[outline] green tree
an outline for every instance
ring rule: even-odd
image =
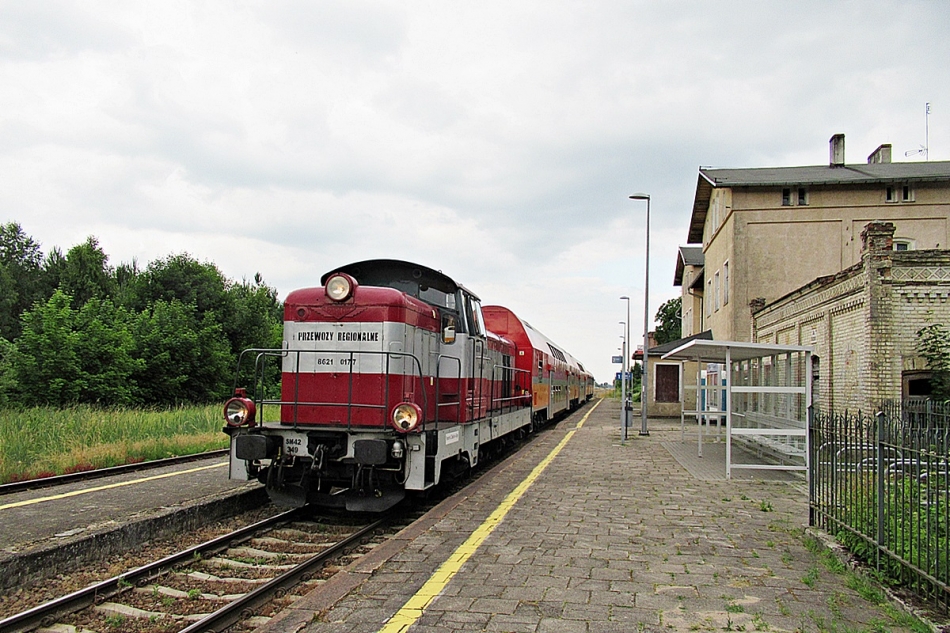
[[[927,360],[927,364],[932,373],[931,378],[932,398],[942,400],[950,400],[950,333],[942,323],[935,323],[920,329],[917,333],[917,352]]]
[[[127,282],[129,307],[137,311],[143,310],[156,301],[172,302],[176,300],[185,305],[194,305],[200,317],[209,311],[224,315],[229,309],[229,299],[227,295],[228,281],[218,268],[213,263],[201,263],[187,254],[179,254],[152,261],[145,270]]]
[[[128,313],[106,300],[91,299],[78,310],[71,307],[73,299],[58,289],[49,300],[24,313],[22,321],[23,331],[16,343],[13,369],[21,402],[26,405],[48,405],[61,406],[77,403],[96,403],[110,405],[132,405],[134,391],[131,377],[141,364],[132,354],[132,339],[128,326]]]
[[[226,397],[230,385],[229,381],[232,371],[232,357],[229,346],[219,326],[210,312],[199,318],[193,305],[186,305],[176,300],[169,302],[159,300],[150,307],[137,315],[133,329],[136,356],[143,364],[133,375],[137,400],[143,404],[170,404],[207,402]]]
[[[42,300],[44,301],[50,298],[55,290],[59,288],[64,275],[66,264],[65,256],[59,247],[54,246],[47,254],[44,259],[42,265],[43,271],[42,294]]]
[[[25,233],[18,223],[10,222],[0,226],[0,336],[10,340],[17,338],[20,332],[20,315],[36,301],[43,296],[41,283],[43,274],[42,266],[43,256],[38,243]]]
[[[253,283],[245,281],[231,285],[228,290],[230,311],[221,322],[235,353],[248,348],[280,348],[282,338],[282,305],[278,299],[276,290],[264,284],[262,277],[257,273]]]
[[[655,340],[658,345],[677,340],[681,338],[681,298],[676,298],[667,301],[659,307],[654,320],[658,323],[655,332]]]
[[[67,252],[61,269],[58,287],[73,299],[73,307],[80,307],[93,298],[104,299],[113,297],[115,285],[111,270],[108,265],[108,257],[99,245],[96,237],[90,236],[85,242],[73,247]]]

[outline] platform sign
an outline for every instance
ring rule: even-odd
[[[623,357],[621,356],[612,356],[612,363],[617,364],[622,364],[623,362]]]
[[[633,378],[633,372],[627,372],[626,376],[626,380],[627,382],[631,382]],[[623,372],[616,372],[615,377],[615,381],[620,381],[622,376]]]

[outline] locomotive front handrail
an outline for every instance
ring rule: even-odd
[[[289,420],[280,415],[279,423],[291,424],[294,429],[299,428],[302,408],[346,407],[346,431],[353,430],[355,410],[379,409],[381,418],[380,426],[385,426],[391,386],[392,361],[410,359],[411,373],[399,374],[418,383],[421,393],[423,416],[422,428],[441,419],[440,411],[445,407],[455,407],[459,423],[463,423],[463,401],[462,358],[440,353],[435,359],[433,419],[429,418],[429,391],[426,387],[421,360],[416,355],[404,351],[364,350],[360,351],[328,349],[296,350],[285,348],[249,348],[240,353],[235,374],[235,389],[240,379],[241,370],[247,361],[246,356],[254,355],[253,372],[253,398],[259,410],[262,424],[265,419],[265,410],[273,406],[290,408],[292,413]],[[345,401],[300,400],[301,378],[310,372],[299,371],[303,357],[317,354],[344,356],[347,367],[347,393]],[[492,389],[488,395],[487,412],[515,407],[525,394],[524,379],[530,380],[531,372],[511,365],[493,364],[491,374]],[[359,356],[377,356],[385,359],[379,375],[383,377],[383,393],[380,402],[354,402],[355,377],[362,374],[357,369]],[[271,360],[280,363],[292,355],[293,376],[292,399],[268,397],[268,372]],[[522,393],[496,397],[495,385],[500,383],[498,373],[511,370],[514,379],[510,383]],[[456,400],[442,403],[442,379],[457,379],[458,391]],[[445,375],[442,371],[443,359],[455,364],[455,375]],[[491,360],[489,355],[480,354],[477,361],[479,379],[484,375],[481,369],[483,360]],[[481,387],[472,385],[479,393],[472,392],[473,399],[481,394]],[[464,408],[474,414],[474,401]],[[476,383],[483,382],[473,376],[472,381]],[[280,366],[280,374],[288,373]]]
[[[456,416],[459,423],[463,422],[461,406],[462,401],[461,396],[461,358],[449,355],[439,354],[436,359],[435,385],[436,387],[436,400],[435,407],[436,421],[439,421],[439,407],[446,406],[457,405],[457,410]],[[446,359],[454,361],[458,367],[458,371],[456,377],[459,387],[458,386],[457,402],[441,403],[441,360]]]
[[[291,423],[295,429],[299,426],[300,407],[319,407],[346,406],[346,430],[352,430],[354,409],[381,409],[381,426],[385,426],[389,403],[389,384],[391,376],[390,360],[395,356],[402,360],[409,357],[414,373],[402,373],[403,377],[418,381],[422,397],[423,428],[428,421],[428,393],[426,389],[421,361],[415,355],[404,351],[362,350],[357,351],[330,349],[296,350],[285,348],[250,348],[240,353],[235,374],[235,389],[240,378],[241,368],[245,355],[255,354],[254,373],[254,400],[261,412],[261,418],[264,419],[265,405],[291,406],[293,411]],[[300,400],[300,376],[308,372],[300,372],[301,356],[314,354],[347,355],[348,392],[346,402],[306,402]],[[357,358],[364,355],[385,357],[384,369],[379,375],[383,377],[385,385],[382,404],[362,403],[353,403],[353,383],[355,374],[365,375],[354,370]],[[286,359],[289,355],[293,355],[294,382],[293,387],[293,400],[286,401],[282,398],[278,400],[266,398],[266,374],[268,358]],[[280,420],[281,424],[289,421]]]

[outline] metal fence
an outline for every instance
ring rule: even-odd
[[[853,552],[891,579],[933,603],[944,612],[950,611],[950,531],[947,524],[950,507],[950,487],[948,483],[950,444],[950,404],[920,400],[885,403],[875,415],[813,411],[811,423],[810,522],[833,534]]]

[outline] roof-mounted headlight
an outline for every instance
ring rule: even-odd
[[[235,396],[226,402],[224,409],[224,415],[228,426],[235,427],[246,425],[253,426],[256,413],[256,407],[253,401],[246,397],[245,389],[239,389],[235,391]]]
[[[325,288],[326,295],[333,301],[340,302],[347,300],[352,296],[357,284],[353,278],[343,273],[335,273],[329,277],[326,283]]]
[[[391,422],[396,430],[404,433],[408,433],[416,429],[422,421],[422,412],[420,407],[414,403],[405,402],[397,405],[392,411]]]

